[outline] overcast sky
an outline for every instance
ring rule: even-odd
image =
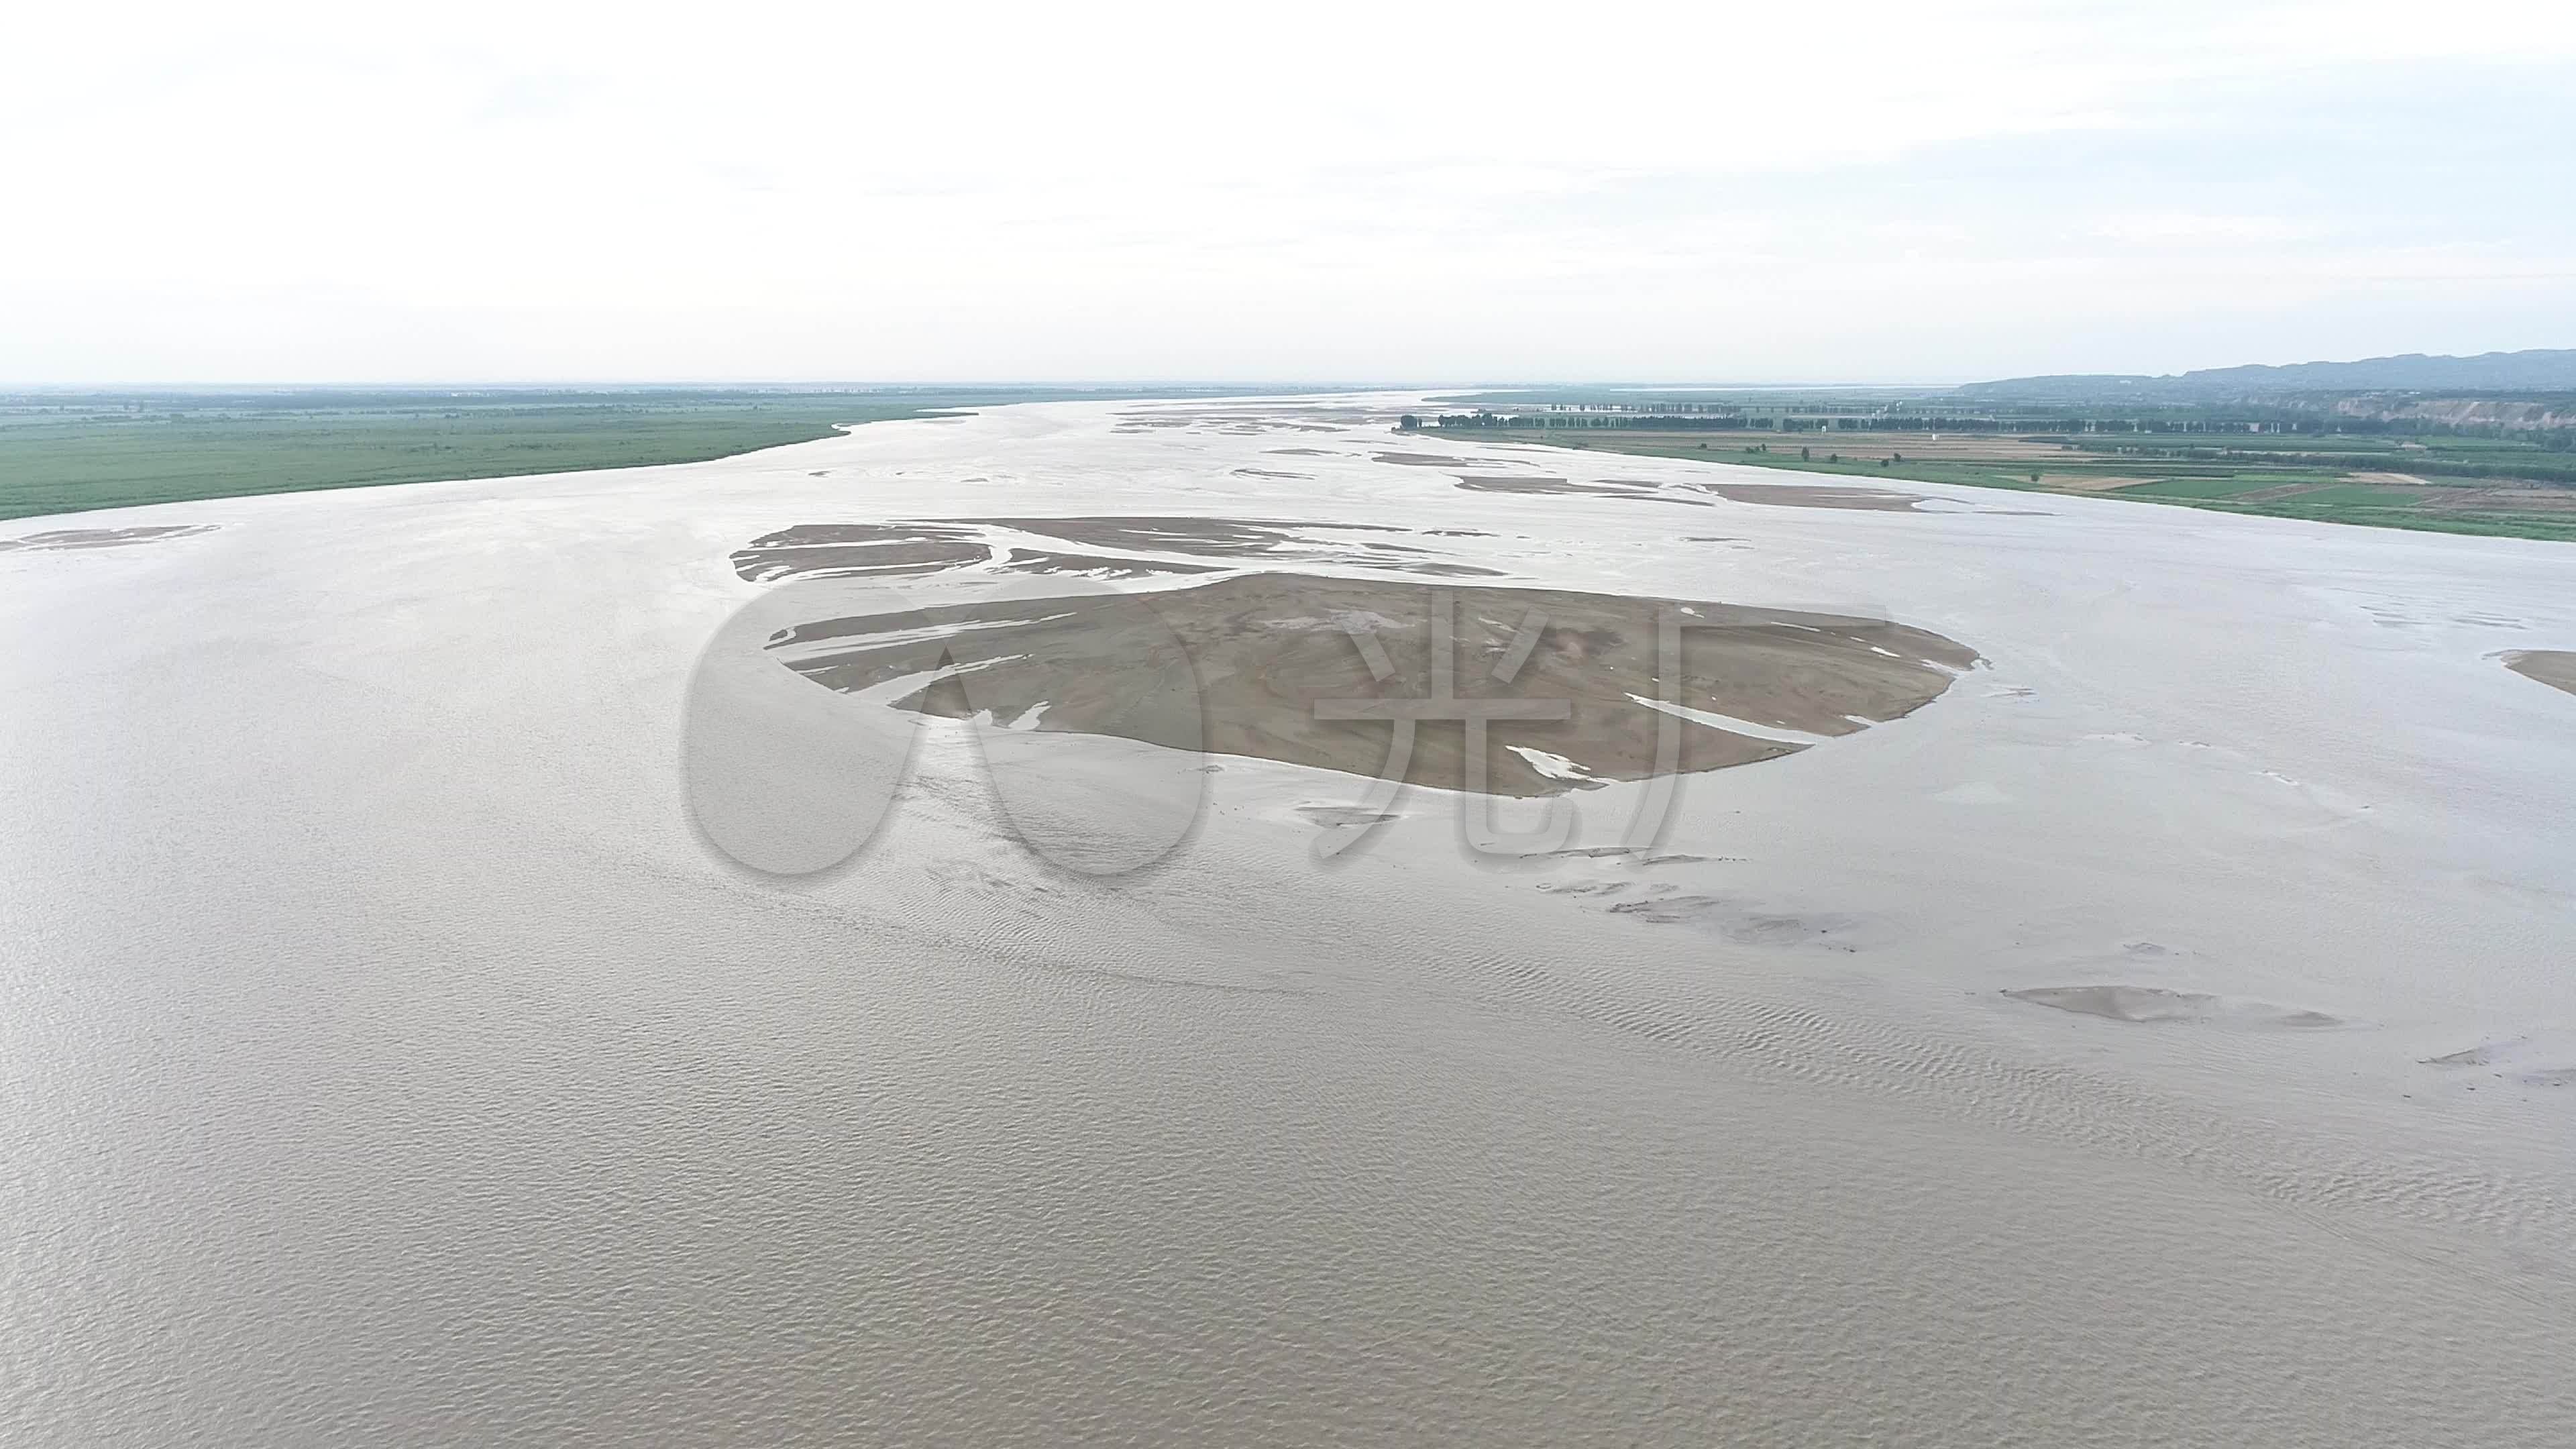
[[[828,4],[281,6],[29,6],[1,40],[0,381],[16,383],[1002,379],[1915,381],[2576,345],[2576,6],[2559,3],[1890,4],[1606,7],[959,7]]]

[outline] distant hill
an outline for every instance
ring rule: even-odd
[[[2285,393],[2355,393],[2396,391],[2464,394],[2576,392],[2576,349],[2539,349],[2464,357],[2410,354],[2343,362],[2312,362],[2279,366],[2249,365],[2160,376],[2104,374],[2025,377],[1973,384],[1955,390],[1957,396],[1988,401],[2108,401],[2194,403]]]

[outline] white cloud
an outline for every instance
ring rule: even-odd
[[[2146,245],[2233,243],[2276,243],[2312,237],[2320,230],[2315,224],[2281,216],[2222,215],[2188,212],[2127,213],[2098,219],[2087,231],[2090,236],[2110,241]]]
[[[545,6],[472,3],[429,8],[140,6],[30,16],[0,55],[0,111],[16,213],[0,236],[0,378],[42,381],[178,378],[1654,375],[1938,377],[2045,364],[2072,346],[2060,277],[2164,302],[2081,340],[2094,366],[2166,366],[2202,342],[2170,305],[2192,289],[2272,276],[2290,256],[2333,278],[2396,246],[2478,253],[2470,273],[2391,272],[2412,294],[2281,319],[2275,351],[2314,352],[2298,328],[2386,315],[2389,348],[2538,344],[2576,320],[2561,282],[2571,207],[2544,182],[2576,105],[2545,101],[2526,187],[2448,220],[2428,205],[2387,236],[2388,177],[2351,153],[2262,159],[2381,124],[2391,97],[2498,74],[2563,83],[2576,36],[2565,8],[2467,2],[2430,27],[2389,5],[1844,5],[1825,22],[1776,7],[1679,6],[1608,13],[1508,6],[1224,12],[1200,7]],[[2531,275],[2531,305],[2418,336],[2449,276]],[[1968,294],[1988,338],[1963,348],[1954,328]],[[2494,127],[2463,117],[2461,142],[2495,148]]]

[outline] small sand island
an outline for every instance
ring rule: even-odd
[[[989,564],[1004,572],[1074,574],[1118,580],[1219,571],[1223,566],[1175,561],[1172,553],[1200,559],[1343,565],[1447,577],[1493,576],[1496,570],[1439,558],[1425,547],[1358,535],[1403,535],[1410,531],[1387,526],[1172,516],[1011,518],[919,522],[798,525],[754,540],[731,556],[736,573],[747,581],[765,583],[800,578],[933,575],[968,565]]]
[[[2552,650],[2520,650],[2504,653],[2501,658],[2506,667],[2531,679],[2576,695],[2576,651]]]
[[[2259,1028],[2318,1029],[2344,1025],[2338,1018],[2316,1011],[2261,1002],[2224,998],[2211,994],[2123,984],[2104,984],[2014,989],[2001,993],[2009,998],[2072,1013],[2130,1023],[2196,1023]]]
[[[121,547],[212,532],[218,525],[197,524],[193,525],[167,525],[96,529],[64,529],[45,531],[13,538],[0,538],[0,553],[27,551],[67,551]]]
[[[1490,721],[1485,791],[1535,797],[1653,775],[1664,730],[1678,729],[1678,769],[1695,772],[1771,759],[1905,715],[1940,696],[1977,653],[1929,630],[1864,618],[1564,591],[1252,572],[1153,592],[980,602],[951,609],[812,621],[773,642],[790,667],[825,687],[851,692],[917,684],[889,701],[900,708],[1050,731],[1084,732],[1375,776],[1387,768],[1395,715],[1417,712],[1408,781],[1452,789],[1469,786],[1468,706],[1503,704],[1524,717]],[[1658,680],[1659,623],[1669,609],[1680,624],[1682,679],[1669,697]],[[1434,621],[1445,611],[1453,621],[1446,679],[1435,678]],[[1054,533],[1096,545],[1112,535],[1051,520]]]

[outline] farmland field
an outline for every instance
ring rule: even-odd
[[[1826,428],[1788,432],[1601,427],[1451,425],[1431,428],[1445,436],[1865,477],[2089,495],[2309,520],[2576,541],[2576,489],[2569,454],[2510,439],[2223,435],[2205,433],[1999,436]]]
[[[438,480],[513,476],[704,461],[765,448],[829,437],[845,425],[928,415],[934,410],[1075,395],[1059,391],[890,389],[852,392],[656,391],[642,392],[354,392],[0,396],[0,519],[211,498]]]

